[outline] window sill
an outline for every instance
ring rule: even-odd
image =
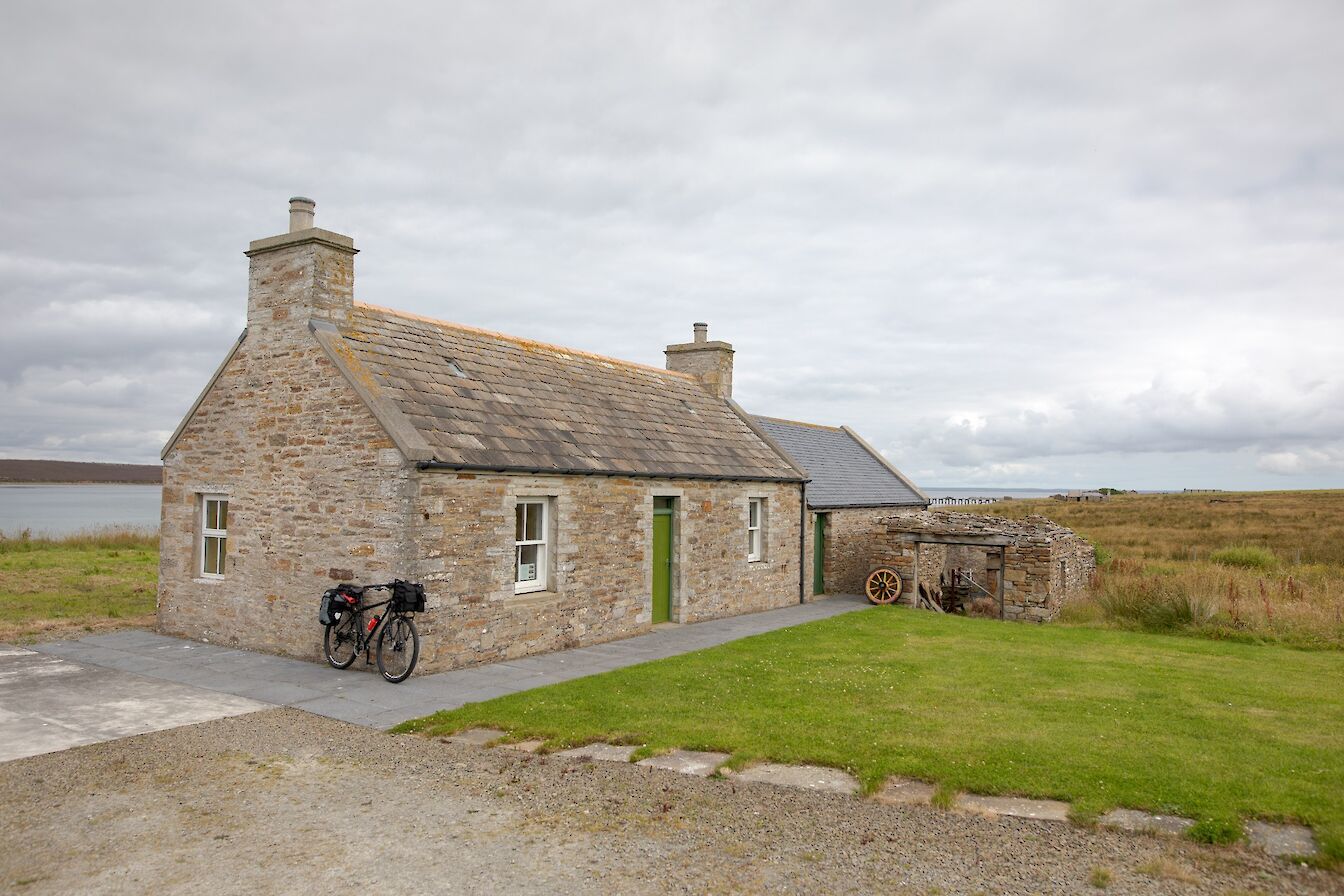
[[[509,606],[520,606],[539,605],[552,603],[560,599],[561,595],[558,591],[547,589],[517,593],[507,600]]]
[[[196,584],[208,584],[212,585],[225,583],[227,577],[221,576],[198,576],[192,579],[192,582]]]

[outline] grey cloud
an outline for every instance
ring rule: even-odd
[[[246,241],[281,230],[289,194],[315,195],[320,225],[353,234],[359,246],[357,294],[369,301],[652,363],[699,318],[737,347],[737,397],[754,412],[853,424],[924,480],[1056,485],[1073,474],[1165,486],[1205,469],[1233,484],[1344,484],[1330,453],[1343,438],[1338,285],[1344,278],[1344,109],[1320,86],[1344,80],[1333,38],[1344,23],[1338,3],[1001,4],[989,3],[779,5],[337,5],[314,17],[310,6],[15,4],[0,42],[0,151],[12,166],[0,192],[0,400],[12,452],[152,460],[155,434],[171,430],[242,325]]]

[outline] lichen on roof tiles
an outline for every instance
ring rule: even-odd
[[[380,393],[394,403],[423,436],[439,462],[472,467],[594,471],[655,475],[797,480],[797,472],[724,401],[713,395],[692,376],[357,303],[351,325],[342,332],[347,346],[377,382]]]

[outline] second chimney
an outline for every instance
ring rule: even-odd
[[[695,375],[710,391],[721,398],[730,399],[732,395],[733,349],[729,343],[708,340],[708,324],[701,322],[693,324],[693,342],[668,345],[665,350],[667,370]]]

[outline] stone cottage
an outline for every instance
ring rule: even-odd
[[[684,623],[789,605],[808,597],[809,527],[803,499],[807,471],[731,399],[733,349],[696,324],[692,342],[667,346],[664,370],[355,302],[353,239],[314,226],[311,200],[291,200],[289,232],[250,243],[247,327],[165,447],[158,624],[163,632],[308,658],[321,656],[316,597],[334,581],[379,582],[398,577],[426,582],[431,611],[421,616],[421,670],[432,671],[625,637],[664,621]]]
[[[931,501],[918,487],[852,429],[757,416],[757,425],[809,475],[804,492],[808,515],[808,536],[812,594],[859,594],[882,544],[882,522],[896,514],[926,509]]]

